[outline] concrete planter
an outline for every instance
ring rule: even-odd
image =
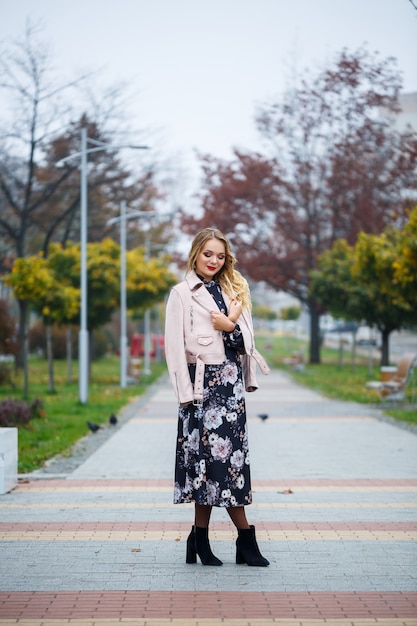
[[[18,449],[17,445],[18,441],[18,428],[0,428],[0,495],[9,492],[17,485],[18,477]]]

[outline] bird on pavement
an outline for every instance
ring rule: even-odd
[[[115,414],[113,413],[112,413],[109,418],[109,423],[112,425],[116,425],[118,422],[118,420]]]
[[[265,420],[269,417],[269,415],[264,413],[260,413],[262,414],[258,414],[258,417],[262,420],[264,421]]]
[[[95,433],[102,427],[97,424],[93,423],[89,421],[86,422],[89,429],[94,433]]]

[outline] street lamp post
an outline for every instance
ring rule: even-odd
[[[79,352],[79,399],[81,403],[86,404],[88,397],[89,359],[88,344],[89,340],[87,316],[88,307],[87,266],[87,238],[88,226],[87,221],[88,211],[87,188],[87,155],[95,152],[104,151],[110,149],[126,147],[133,149],[148,149],[148,146],[139,146],[124,144],[109,144],[91,139],[87,137],[87,131],[84,126],[81,130],[81,151],[70,155],[62,159],[56,163],[56,167],[60,167],[69,161],[76,158],[81,158],[80,170],[80,211],[81,215],[80,232],[80,248],[81,256],[80,279],[80,288],[81,292],[80,311]],[[88,148],[88,143],[92,144],[96,147]]]
[[[121,201],[120,220],[120,247],[121,251],[120,266],[120,288],[121,292],[120,297],[120,384],[121,388],[127,388],[127,350],[128,346],[127,335],[127,305],[126,282],[126,201]]]
[[[150,313],[150,309],[146,308],[144,315],[144,375],[151,375],[150,357],[151,353],[151,336]],[[149,232],[146,233],[145,246],[145,259],[147,262],[150,260],[151,252],[151,245],[150,236]]]
[[[88,230],[87,217],[87,132],[84,126],[81,130],[81,148],[80,205],[81,220],[80,229],[80,250],[81,256],[80,279],[80,325],[78,346],[79,380],[79,399],[81,403],[86,403],[88,399],[89,357],[89,342],[87,316],[88,302],[87,273],[87,234]]]
[[[126,212],[126,202],[122,201],[120,207],[120,217],[113,218],[107,221],[107,225],[112,225],[120,221],[120,315],[120,384],[121,388],[127,388],[127,356],[128,352],[127,329],[127,304],[126,281],[126,226],[127,220],[137,217],[150,216],[154,215],[156,211],[145,211],[137,210]]]

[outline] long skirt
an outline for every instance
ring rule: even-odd
[[[240,360],[238,356],[235,360],[227,360],[219,365],[205,365],[203,401],[201,406],[188,405],[179,408],[178,430],[176,453],[174,503],[194,502],[198,504],[225,507],[248,505],[252,500],[246,412]],[[191,380],[194,381],[195,365],[189,364]]]

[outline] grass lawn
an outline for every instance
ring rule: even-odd
[[[117,414],[119,410],[145,391],[166,369],[165,363],[152,363],[152,374],[143,377],[137,384],[121,389],[119,385],[119,359],[115,357],[108,357],[92,363],[91,381],[89,387],[88,404],[82,405],[78,399],[77,363],[74,363],[73,374],[75,382],[67,383],[66,362],[58,361],[54,362],[55,376],[55,394],[47,393],[47,364],[44,359],[34,358],[30,360],[29,383],[29,401],[39,397],[45,405],[45,416],[33,420],[27,425],[19,427],[18,447],[19,465],[19,473],[25,473],[41,467],[44,462],[59,453],[67,454],[74,443],[89,432],[86,421],[102,424],[107,423],[111,412]],[[7,398],[21,398],[23,385],[21,373],[15,380],[15,390],[5,386],[0,386],[0,401]]]
[[[298,372],[283,363],[284,358],[289,357],[292,352],[298,351],[307,356],[308,347],[306,342],[293,337],[269,336],[257,334],[257,345],[266,358],[270,366],[285,369],[296,381],[320,392],[329,397],[344,400],[383,406],[385,413],[398,420],[417,424],[417,404],[409,409],[409,403],[411,399],[411,393],[409,389],[407,400],[403,403],[399,402],[397,408],[386,408],[386,403],[382,404],[376,391],[365,389],[365,383],[369,380],[380,380],[379,364],[374,363],[373,371],[369,372],[367,357],[357,355],[354,368],[352,366],[350,348],[345,349],[342,364],[337,349],[325,348],[321,351],[322,364],[306,364],[304,371]]]

